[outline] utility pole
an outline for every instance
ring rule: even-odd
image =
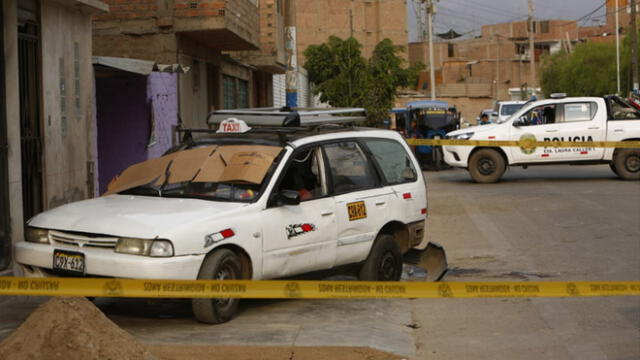
[[[495,79],[496,85],[495,83],[496,89],[496,95],[495,100],[499,100],[500,74],[500,37],[501,36],[497,35],[495,36],[496,42],[496,75]]]
[[[620,61],[619,26],[619,11],[618,0],[615,0],[615,23],[616,45],[616,66],[617,88],[617,94],[619,95],[621,90],[620,85]]]
[[[297,52],[296,27],[295,0],[284,0],[285,6],[285,35],[286,47],[287,65],[285,77],[286,87],[286,107],[294,108],[298,106],[297,101]]]
[[[532,96],[536,95],[536,88],[535,83],[536,78],[535,57],[534,33],[533,10],[534,10],[533,5],[533,0],[528,0],[528,11],[529,33],[529,37],[530,59],[530,85],[532,88]]]
[[[630,20],[631,42],[631,60],[632,76],[633,90],[639,90],[639,85],[638,62],[638,44],[636,22],[636,0],[630,0],[631,11]]]
[[[427,19],[428,33],[429,59],[430,81],[429,85],[431,94],[431,99],[434,100],[436,99],[436,94],[435,71],[433,51],[433,16],[435,12],[435,4],[432,2],[435,0],[422,0],[424,4],[426,2]]]

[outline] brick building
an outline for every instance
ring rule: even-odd
[[[296,0],[297,43],[298,63],[304,64],[304,50],[310,45],[323,43],[332,35],[343,38],[354,37],[363,45],[363,55],[368,58],[372,53],[376,45],[385,38],[389,38],[395,44],[407,47],[408,43],[408,38],[405,0]]]
[[[445,41],[435,41],[434,46],[434,63],[436,75],[436,93],[439,99],[443,99],[455,104],[462,110],[466,119],[471,121],[482,109],[491,108],[494,100],[519,100],[523,94],[526,99],[532,87],[539,88],[538,78],[532,86],[530,75],[530,62],[532,57],[530,53],[528,24],[526,20],[507,23],[487,25],[482,26],[480,36],[472,39]],[[540,66],[543,55],[553,53],[578,41],[578,25],[575,21],[559,20],[534,21],[534,58],[536,62],[536,75],[540,74]],[[423,42],[409,44],[409,59],[411,63],[420,62],[428,65],[428,45]],[[419,89],[426,92],[430,87],[428,72],[424,72],[420,78]],[[520,89],[527,89],[527,93],[522,93]]]
[[[607,0],[606,7],[605,23],[601,25],[597,26],[579,27],[579,37],[586,40],[603,42],[610,41],[615,41],[615,26],[616,4],[616,0]],[[618,18],[620,34],[623,35],[627,34],[629,29],[631,16],[630,15],[630,0],[618,0]],[[640,12],[640,6],[637,0],[636,2],[636,7],[638,12]]]
[[[94,55],[124,57],[147,60],[163,64],[178,64],[189,67],[190,71],[178,76],[179,113],[183,124],[188,127],[205,127],[207,113],[212,109],[264,106],[272,104],[272,74],[284,72],[284,46],[282,17],[276,0],[236,0],[232,1],[216,0],[140,0],[134,1],[106,0],[110,5],[110,13],[95,17],[93,22]]]

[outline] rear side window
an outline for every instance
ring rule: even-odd
[[[367,139],[363,141],[373,155],[381,170],[388,184],[399,184],[417,181],[417,173],[409,155],[401,144],[395,141],[382,139]]]
[[[364,189],[372,188],[376,186],[376,176],[367,158],[357,143],[353,141],[348,141],[323,145],[326,154],[330,169],[333,186],[335,194],[341,194]]]
[[[597,105],[592,102],[586,102],[584,103],[570,103],[564,104],[564,122],[591,121],[595,115],[597,110]]]

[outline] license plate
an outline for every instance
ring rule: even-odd
[[[348,203],[347,206],[349,221],[355,221],[353,220],[363,219],[367,217],[366,207],[364,201],[357,201],[359,202]]]
[[[76,274],[84,274],[85,270],[85,255],[81,253],[77,252],[57,250],[54,250],[53,259],[53,269]]]

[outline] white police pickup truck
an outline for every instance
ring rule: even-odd
[[[555,94],[549,99],[527,103],[509,119],[500,124],[480,126],[454,131],[447,134],[448,139],[471,140],[543,141],[569,141],[573,142],[594,141],[640,141],[640,113],[619,97],[614,96],[600,97],[567,97],[562,94]],[[509,147],[455,146],[443,146],[445,160],[450,166],[467,168],[474,181],[481,183],[491,183],[499,181],[508,166],[522,166],[565,163],[570,164],[591,164],[608,163],[616,174],[624,180],[640,180],[640,148],[568,147],[539,147],[531,146]]]
[[[393,131],[361,128],[334,124],[364,119],[362,109],[347,109],[341,114],[334,110],[283,113],[275,110],[223,111],[210,115],[209,124],[220,124],[218,131],[189,131],[184,143],[161,157],[131,166],[110,183],[108,191],[103,197],[68,204],[42,213],[29,220],[25,240],[15,246],[15,259],[27,276],[88,276],[163,279],[274,279],[341,267],[354,269],[361,280],[394,281],[400,280],[403,262],[426,267],[430,279],[438,279],[446,270],[446,260],[443,249],[434,243],[423,244],[427,206],[426,186],[418,163],[402,137]],[[194,299],[191,304],[196,318],[202,322],[219,323],[231,319],[237,309],[238,299]],[[257,127],[257,125],[273,125],[274,119],[278,127]],[[228,116],[245,118],[248,123]],[[207,133],[194,140],[199,133]]]

